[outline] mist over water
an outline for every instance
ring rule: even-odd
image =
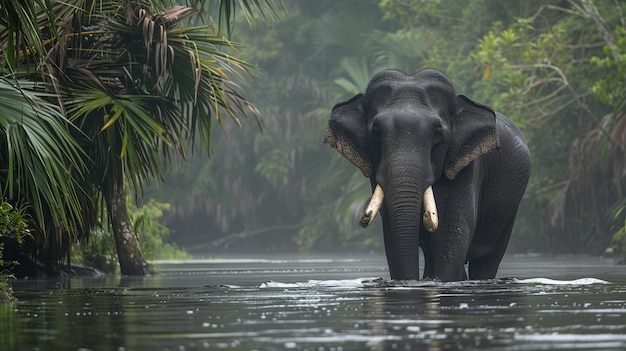
[[[423,281],[389,282],[385,259],[376,256],[349,258],[243,258],[157,263],[160,274],[142,279],[135,278],[75,279],[64,281],[16,281],[14,286],[19,302],[1,307],[0,349],[5,350],[398,350],[410,349],[431,350],[622,350],[626,348],[626,279],[623,266],[615,266],[610,260],[572,256],[558,259],[527,256],[505,258],[497,280],[447,283]]]

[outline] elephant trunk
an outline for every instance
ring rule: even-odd
[[[432,176],[425,170],[413,167],[399,168],[389,167],[390,171],[382,176],[384,182],[375,186],[372,198],[366,209],[360,223],[364,227],[371,223],[379,209],[383,208],[383,197],[384,195],[383,226],[385,237],[385,246],[392,279],[401,280],[419,280],[419,235],[421,222],[427,230],[432,232],[436,230],[438,225],[438,216],[431,184]],[[421,215],[422,205],[424,210],[423,218]]]
[[[415,280],[419,279],[419,234],[421,203],[421,190],[416,185],[405,182],[401,182],[405,184],[395,188],[391,188],[385,201],[386,205],[386,214],[388,214],[388,227],[389,233],[385,233],[386,239],[389,243],[386,242],[386,250],[389,251],[387,255],[391,254],[392,260],[390,267],[391,278],[398,280]]]
[[[430,232],[434,232],[438,226],[438,214],[435,200],[432,188],[430,185],[423,194],[423,204],[424,208],[423,223],[425,228]],[[363,215],[360,220],[361,227],[365,228],[369,226],[373,221],[381,207],[384,197],[384,193],[380,185],[377,185],[374,191],[371,199],[367,206]]]

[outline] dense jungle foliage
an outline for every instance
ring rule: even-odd
[[[362,230],[356,224],[370,192],[369,183],[355,168],[322,143],[324,127],[333,105],[363,91],[372,75],[383,68],[396,68],[409,73],[424,68],[438,68],[451,77],[459,92],[491,106],[512,118],[521,128],[531,146],[533,161],[532,177],[520,210],[509,250],[515,252],[580,252],[599,254],[612,245],[623,250],[626,242],[623,233],[626,135],[624,114],[626,73],[626,4],[618,1],[547,1],[431,0],[413,1],[393,0],[347,1],[288,1],[288,16],[268,29],[260,25],[251,29],[241,22],[235,26],[235,39],[247,45],[239,51],[247,61],[257,64],[263,74],[245,87],[246,96],[261,110],[263,133],[248,125],[215,135],[215,152],[209,159],[195,155],[180,169],[167,175],[165,186],[148,194],[173,205],[165,217],[174,233],[172,237],[201,254],[219,254],[223,241],[242,249],[256,244],[268,251],[290,248],[308,251],[381,251],[380,227]]]
[[[509,116],[522,128],[534,157],[532,174],[511,241],[510,252],[582,252],[599,255],[610,246],[626,253],[626,155],[626,3],[617,0],[507,1],[485,0],[308,0],[280,2],[267,0],[179,1],[137,1],[124,0],[61,2],[38,0],[32,2],[6,1],[0,3],[2,58],[0,86],[0,184],[4,200],[25,207],[35,255],[42,252],[52,260],[66,260],[71,247],[104,230],[116,232],[115,240],[93,242],[90,251],[110,250],[115,241],[122,242],[133,223],[133,213],[144,207],[152,220],[153,241],[143,248],[151,256],[170,240],[203,257],[231,252],[383,252],[379,223],[363,231],[357,224],[371,188],[360,172],[323,143],[324,129],[333,105],[363,91],[372,75],[387,67],[409,72],[434,67],[448,74],[460,92]],[[127,192],[144,200],[145,206],[127,208]],[[48,7],[47,15],[33,16]],[[123,223],[107,223],[124,217]],[[39,25],[26,19],[38,18]]]
[[[0,178],[2,197],[10,204],[25,204],[30,236],[21,243],[13,237],[0,236],[0,242],[11,244],[2,251],[7,262],[18,261],[21,276],[57,275],[71,267],[58,266],[59,261],[69,262],[71,248],[100,230],[112,232],[121,274],[127,275],[145,275],[150,271],[139,241],[141,234],[130,216],[126,199],[128,191],[136,198],[147,183],[160,180],[175,156],[186,157],[189,144],[210,151],[212,130],[230,120],[237,124],[247,116],[259,117],[257,111],[241,94],[239,85],[254,67],[225,51],[238,46],[228,39],[235,13],[242,13],[250,19],[260,17],[269,21],[279,7],[272,0],[194,0],[183,5],[173,0],[105,0],[99,1],[7,0],[0,2]]]

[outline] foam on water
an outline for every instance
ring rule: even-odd
[[[597,342],[610,341],[614,342],[621,341],[626,341],[626,335],[610,334],[592,334],[553,333],[549,334],[533,334],[529,335],[525,334],[518,334],[513,336],[517,340],[522,340],[542,342],[588,342]]]
[[[398,288],[449,287],[461,287],[484,286],[507,284],[550,285],[580,286],[584,285],[603,284],[611,284],[610,282],[595,278],[582,278],[571,280],[559,280],[547,278],[535,278],[521,279],[513,278],[471,281],[451,282],[447,283],[429,280],[411,281],[400,281],[386,280],[382,278],[358,278],[354,279],[328,280],[309,280],[305,282],[288,282],[268,281],[259,285],[258,288],[313,288],[317,287],[330,288],[352,288],[375,287]]]
[[[609,282],[595,278],[581,278],[573,280],[558,280],[546,278],[530,278],[528,279],[513,279],[511,282],[521,284],[529,284],[552,285],[581,285],[604,284],[610,284]]]
[[[302,288],[321,287],[344,288],[356,288],[370,286],[378,286],[383,282],[383,278],[359,278],[355,279],[331,280],[309,280],[305,282],[298,282],[288,283],[272,281],[265,282],[259,285],[259,288]]]

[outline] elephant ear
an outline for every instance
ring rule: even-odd
[[[361,93],[349,100],[338,104],[333,109],[325,133],[325,142],[338,151],[343,156],[362,171],[366,177],[370,176],[372,172],[372,166],[369,154],[369,148],[367,135],[367,125],[364,113],[363,104],[364,97]]]
[[[492,150],[500,147],[500,143],[496,128],[496,117],[495,113],[491,108],[477,103],[462,95],[457,96],[457,113],[453,120],[453,128],[451,140],[446,157],[445,170],[445,174],[448,179],[454,180],[460,171],[474,160]]]

